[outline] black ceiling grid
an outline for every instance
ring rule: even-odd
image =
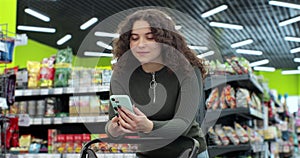
[[[263,59],[269,59],[271,63],[264,65],[284,69],[296,69],[299,64],[293,61],[293,57],[300,57],[300,53],[291,54],[290,49],[300,47],[300,42],[292,42],[283,40],[285,36],[291,36],[300,37],[299,22],[280,27],[278,22],[300,15],[300,10],[276,6],[269,5],[267,0],[253,0],[249,1],[241,0],[220,0],[216,1],[208,0],[150,0],[129,0],[125,1],[115,0],[54,0],[18,0],[17,13],[17,25],[24,25],[48,27],[54,27],[58,31],[54,34],[50,33],[29,32],[17,30],[17,33],[26,33],[29,38],[53,47],[60,49],[65,48],[68,46],[72,47],[75,54],[79,47],[87,35],[92,29],[92,27],[85,30],[80,30],[79,26],[89,19],[94,16],[101,22],[111,16],[122,11],[136,7],[149,6],[153,6],[168,7],[187,14],[193,18],[198,23],[194,25],[185,18],[181,16],[174,16],[175,21],[183,26],[181,30],[186,39],[188,44],[196,45],[207,44],[205,40],[211,36],[215,39],[215,43],[220,50],[223,57],[242,56],[252,62]],[[235,53],[237,48],[231,48],[231,44],[250,38],[255,41],[251,44],[247,45],[238,48],[259,50],[264,53],[260,56],[256,56],[240,54]],[[29,15],[24,12],[25,7],[31,7],[51,17],[50,23],[44,22]],[[244,29],[240,30],[217,28],[210,27],[208,23],[212,21],[221,22],[225,22],[243,25]],[[228,5],[228,9],[212,16],[202,19],[201,14],[209,10],[223,4]],[[57,40],[68,33],[72,34],[72,39],[61,46],[56,45]],[[92,50],[101,49],[95,44],[97,40],[107,41],[104,37],[92,37],[95,39]],[[206,35],[200,34],[199,24],[201,24],[206,31]],[[286,2],[300,4],[299,0],[286,0]],[[117,22],[109,21],[109,25],[117,25]],[[202,53],[206,51],[195,51],[198,53]],[[121,14],[118,18],[122,18]]]

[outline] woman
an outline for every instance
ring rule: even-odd
[[[199,155],[207,156],[206,145],[204,136],[195,118],[202,93],[202,80],[206,73],[204,66],[204,61],[196,57],[195,53],[188,48],[184,39],[175,28],[175,25],[169,16],[163,12],[156,9],[146,9],[137,11],[129,16],[120,24],[119,29],[120,37],[114,41],[114,47],[113,52],[118,61],[114,66],[114,71],[111,80],[111,94],[118,95],[116,94],[129,95],[134,105],[132,112],[121,106],[114,109],[118,112],[116,114],[110,105],[109,116],[110,120],[106,126],[106,132],[111,138],[118,139],[127,134],[134,133],[147,137],[152,136],[162,138],[167,141],[162,141],[158,143],[142,145],[140,151],[136,153],[138,157],[177,157],[181,152],[180,148],[185,146],[185,141],[180,139],[179,136],[183,136],[192,137],[198,140],[200,145]],[[197,76],[201,78],[199,83]]]

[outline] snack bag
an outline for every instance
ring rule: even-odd
[[[262,111],[262,108],[261,101],[258,96],[254,93],[252,93],[251,96],[252,107],[260,111]]]
[[[240,124],[236,123],[234,124],[236,133],[241,143],[245,143],[249,142],[249,137],[246,131]]]
[[[226,146],[230,143],[229,139],[224,132],[221,126],[220,125],[216,125],[215,130],[215,131],[220,138],[223,145]]]
[[[55,72],[54,66],[55,58],[53,57],[49,58],[48,60],[48,58],[44,58],[41,65],[40,72],[40,87],[52,87],[53,85],[54,78]]]
[[[210,94],[207,100],[206,101],[206,105],[207,109],[214,109],[214,110],[218,108],[219,106],[219,92],[218,88],[214,88]]]
[[[230,141],[235,145],[238,145],[240,142],[238,137],[236,133],[233,129],[232,127],[227,126],[223,126],[223,129],[227,137],[229,137]]]
[[[224,87],[225,101],[228,107],[233,108],[231,109],[236,108],[236,102],[235,95],[235,91],[230,85],[226,85],[228,86]]]
[[[55,74],[54,87],[68,87],[68,83],[71,73],[71,65],[69,64],[57,64],[55,65],[56,69]]]
[[[59,50],[57,53],[56,58],[56,64],[61,63],[67,63],[71,64],[72,63],[73,55],[72,49],[69,47],[68,48]]]
[[[215,131],[214,131],[213,127],[210,127],[208,131],[208,133],[209,137],[215,145],[220,145],[218,146],[222,145],[222,143],[219,138]]]
[[[236,103],[237,107],[248,107],[248,104],[251,104],[250,99],[250,94],[248,90],[243,88],[239,88],[237,89],[236,98]]]
[[[39,83],[39,76],[40,68],[40,64],[39,62],[31,61],[27,61],[28,77],[28,88],[37,88]]]

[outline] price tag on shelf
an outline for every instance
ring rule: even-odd
[[[62,94],[63,92],[63,88],[55,88],[53,93],[56,94]]]
[[[40,89],[33,89],[32,91],[32,95],[40,95]]]
[[[43,118],[42,120],[44,125],[48,125],[51,124],[51,118]]]
[[[64,117],[63,122],[66,123],[77,123],[78,118],[76,117]]]
[[[88,92],[88,91],[87,87],[80,87],[79,91],[80,93],[84,93]]]
[[[42,123],[42,118],[33,118],[33,124],[36,125],[41,125]]]
[[[54,124],[62,124],[63,123],[62,120],[64,120],[60,117],[55,117],[54,120]]]
[[[32,90],[28,89],[24,91],[24,96],[31,96],[32,94]]]
[[[41,95],[48,95],[49,93],[49,89],[41,89],[40,92]]]
[[[69,87],[67,88],[66,89],[66,93],[70,94],[74,93],[74,88],[73,87]]]
[[[15,96],[23,96],[23,90],[15,90]]]

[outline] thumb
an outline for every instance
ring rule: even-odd
[[[143,111],[142,113],[134,104],[133,109],[136,115],[144,115]]]

